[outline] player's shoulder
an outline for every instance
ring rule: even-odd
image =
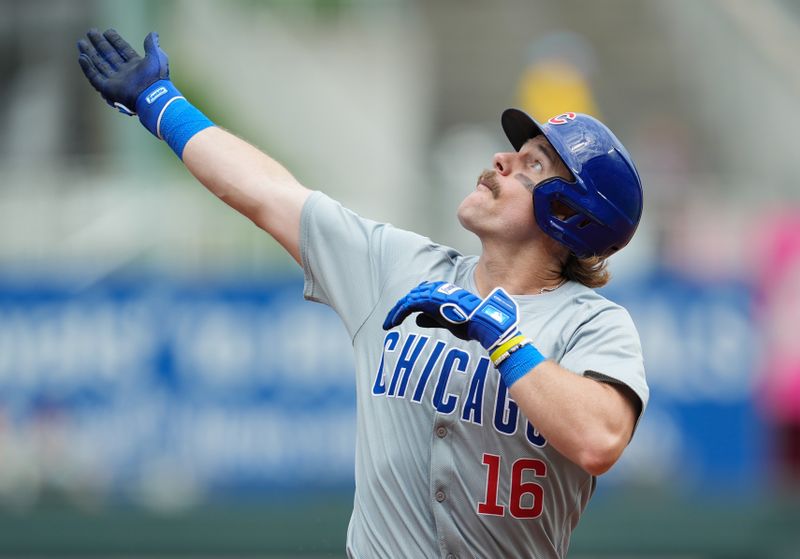
[[[569,290],[570,294],[575,301],[586,305],[602,307],[611,306],[619,307],[620,305],[606,296],[596,288],[589,287],[577,281],[568,281],[566,285],[569,286]]]
[[[632,320],[627,309],[616,301],[610,299],[597,289],[586,286],[578,282],[570,281],[563,288],[565,301],[575,314],[576,320],[583,322],[600,319],[610,320],[632,324]]]
[[[320,228],[326,232],[343,228],[349,230],[360,229],[376,248],[379,248],[390,264],[407,265],[409,260],[429,259],[431,264],[438,262],[445,264],[456,264],[462,257],[461,253],[453,248],[436,242],[426,236],[385,221],[376,220],[362,216],[339,201],[319,191],[315,191],[309,197],[303,210],[303,224],[313,221],[325,224]]]

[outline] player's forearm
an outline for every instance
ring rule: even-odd
[[[618,459],[629,441],[635,421],[634,411],[628,401],[620,392],[610,385],[574,374],[552,361],[543,361],[532,372],[517,380],[510,389],[510,393],[525,415],[537,429],[558,451],[592,475],[600,475],[609,469]]]
[[[183,152],[183,162],[192,174],[215,195],[231,207],[247,217],[278,240],[299,263],[299,222],[303,204],[311,192],[303,186],[280,164],[248,143],[220,128],[212,127],[199,132],[188,141]]]

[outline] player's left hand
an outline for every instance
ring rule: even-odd
[[[115,30],[110,29],[101,34],[97,29],[90,29],[87,34],[87,39],[81,39],[77,44],[79,52],[79,63],[84,73],[91,84],[110,105],[129,115],[136,115],[136,105],[140,94],[157,81],[169,79],[168,59],[166,53],[159,48],[158,33],[152,32],[147,35],[144,42],[145,57],[141,57]]]
[[[424,327],[444,327],[461,339],[478,341],[485,349],[490,350],[499,345],[518,332],[518,305],[501,287],[496,288],[483,300],[468,291],[446,282],[423,282],[398,301],[388,314],[383,325],[384,331],[400,325],[411,313],[421,313],[417,318],[417,325]]]

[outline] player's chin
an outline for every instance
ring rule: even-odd
[[[469,231],[476,233],[480,230],[481,224],[486,221],[482,216],[484,215],[479,204],[474,200],[470,199],[474,196],[471,194],[465,198],[459,206],[457,212],[457,217],[462,227]]]
[[[458,209],[458,213],[477,211],[486,205],[491,196],[491,192],[485,190],[475,190],[470,192],[462,201]]]

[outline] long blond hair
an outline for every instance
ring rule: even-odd
[[[610,273],[607,268],[607,259],[595,256],[584,258],[579,258],[570,252],[562,267],[561,273],[567,280],[579,282],[584,285],[591,288],[598,288],[607,284],[610,279]]]

